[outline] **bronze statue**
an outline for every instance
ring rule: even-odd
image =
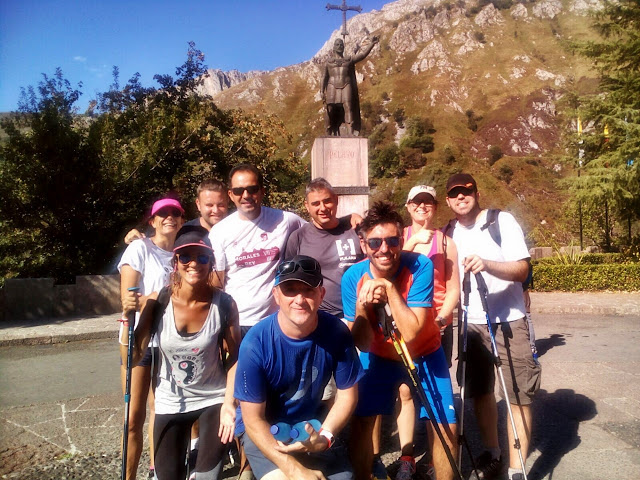
[[[378,37],[374,36],[370,40],[369,44],[362,51],[353,56],[344,57],[344,40],[339,38],[334,41],[333,55],[325,63],[322,85],[322,97],[325,108],[325,125],[328,136],[340,136],[339,130],[342,123],[346,126],[347,136],[353,136],[355,131],[360,132],[361,125],[358,91],[354,65],[368,56],[372,49],[378,42]]]

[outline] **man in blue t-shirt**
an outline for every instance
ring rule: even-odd
[[[240,437],[253,471],[257,478],[320,478],[319,473],[332,480],[353,479],[344,449],[334,446],[334,437],[346,424],[357,404],[357,383],[364,374],[349,331],[338,318],[318,310],[325,293],[321,269],[317,261],[310,257],[300,255],[278,265],[273,296],[280,310],[261,321],[248,332],[241,345],[237,367],[234,395],[240,402],[246,432]],[[270,425],[283,422],[291,425],[313,419],[321,420],[322,428],[316,432],[310,423],[305,428],[309,436],[307,440],[286,445],[276,440],[270,432]],[[322,411],[322,393],[332,374],[335,378],[337,387],[335,402],[324,419],[318,419]]]
[[[362,248],[368,259],[348,268],[342,279],[342,294],[345,319],[351,323],[351,330],[357,346],[364,352],[369,352],[369,366],[359,386],[359,400],[351,426],[351,456],[357,480],[370,479],[373,456],[373,434],[376,415],[389,415],[393,413],[400,383],[410,384],[407,371],[390,339],[386,338],[379,323],[378,311],[386,304],[417,368],[419,377],[440,429],[444,429],[448,447],[455,452],[455,416],[452,388],[447,361],[440,343],[440,328],[427,313],[432,306],[433,288],[433,264],[428,257],[412,252],[403,251],[402,218],[391,203],[382,201],[372,205],[358,229]],[[435,436],[432,425],[427,423],[435,472],[438,479],[451,480],[453,473],[442,444]],[[415,461],[407,450],[401,458],[400,473],[407,474],[402,478],[410,478],[415,472]],[[422,407],[421,418],[427,418],[426,408]]]

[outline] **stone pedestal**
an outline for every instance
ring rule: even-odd
[[[323,177],[332,185],[339,196],[338,217],[353,213],[357,213],[363,216],[369,205],[368,162],[368,139],[359,137],[320,137],[315,139],[311,153],[311,178]]]

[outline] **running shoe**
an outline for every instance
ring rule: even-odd
[[[490,480],[498,478],[503,469],[503,465],[502,456],[497,459],[492,458],[491,452],[486,451],[476,459],[476,464],[478,475],[473,471],[470,480]]]
[[[396,474],[395,480],[411,480],[416,470],[415,463],[415,459],[411,456],[401,456],[399,462],[399,468]]]
[[[372,467],[372,475],[374,480],[390,480],[390,477],[388,476],[386,468],[382,461],[380,457],[376,457],[373,462]]]
[[[524,474],[521,472],[516,472],[511,476],[509,480],[524,480],[525,478]]]

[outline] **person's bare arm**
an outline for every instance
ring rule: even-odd
[[[132,366],[136,366],[143,358],[151,338],[151,331],[153,320],[153,313],[157,300],[158,292],[154,292],[146,297],[146,301],[141,313],[138,325],[135,331],[132,355]],[[128,353],[128,328],[123,328],[120,340],[120,352],[123,365],[126,365]],[[123,302],[123,315],[130,311],[135,311],[134,306],[138,303],[133,300],[135,296],[135,292],[128,292],[128,297]]]
[[[403,246],[403,250],[408,251],[414,251],[425,254],[429,253],[418,247],[425,245],[430,244],[435,235],[432,229],[422,228],[416,232],[405,242]]]
[[[221,408],[220,417],[219,436],[222,443],[228,443],[232,441],[234,437],[234,433],[236,413],[236,403],[233,396],[238,354],[238,350],[241,339],[237,305],[232,299],[231,308],[229,314],[227,327],[224,333],[224,344],[227,356],[225,362],[228,367],[225,395],[225,399]]]
[[[359,294],[358,303],[367,304],[387,303],[391,309],[391,313],[399,330],[406,342],[410,342],[414,340],[427,321],[427,307],[408,307],[404,299],[393,283],[386,279],[382,278],[377,279],[369,280],[362,285]]]
[[[475,274],[479,272],[486,272],[502,280],[518,282],[523,282],[527,279],[529,259],[523,259],[515,261],[508,261],[502,262],[483,259],[477,255],[470,255],[463,260],[464,272],[470,271]]]
[[[460,297],[460,285],[457,248],[452,239],[446,238],[447,244],[445,263],[445,277],[446,291],[444,301],[439,313],[440,316],[446,319],[450,316],[458,304]],[[441,326],[443,329],[445,326]]]
[[[284,474],[288,478],[292,480],[302,479],[325,480],[321,472],[307,469],[290,454],[279,451],[283,444],[277,441],[270,432],[270,426],[265,417],[266,402],[254,403],[241,401],[241,406],[242,416],[246,429],[246,433],[266,458],[275,464]],[[319,439],[317,433],[312,435],[309,440],[314,436],[316,442],[323,442],[326,448],[326,439],[323,437]]]
[[[364,305],[357,301],[356,304],[355,322],[348,322],[348,327],[350,328],[355,346],[361,351],[365,352],[369,352],[374,336],[374,334]]]
[[[146,238],[146,235],[135,228],[131,230],[125,235],[124,241],[127,245],[135,241],[133,240]]]

